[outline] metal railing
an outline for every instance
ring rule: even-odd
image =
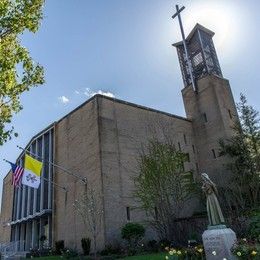
[[[14,255],[18,252],[20,251],[24,251],[25,245],[25,241],[15,241],[11,242],[0,244],[0,250],[2,257],[9,257]]]

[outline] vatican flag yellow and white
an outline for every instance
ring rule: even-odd
[[[30,187],[38,189],[37,188],[39,187],[41,178],[42,162],[39,161],[35,159],[28,155],[25,155],[24,172],[22,179],[22,184],[26,185]]]

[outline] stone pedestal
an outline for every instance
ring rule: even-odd
[[[233,245],[236,241],[236,235],[234,231],[222,225],[221,227],[209,227],[209,229],[205,231],[204,232],[202,236],[206,257],[207,260],[219,260],[228,259],[226,260],[236,259],[231,252],[230,248],[231,249]]]

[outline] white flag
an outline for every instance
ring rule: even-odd
[[[41,175],[42,163],[39,161],[27,155],[25,155],[25,160],[24,171],[22,179],[22,184],[35,188],[38,188],[40,184],[41,179]]]

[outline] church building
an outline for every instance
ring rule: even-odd
[[[223,77],[212,38],[215,33],[197,23],[185,40],[190,58],[187,59],[183,42],[173,44],[177,50],[184,86],[182,90],[182,95],[186,113],[186,118],[114,98],[98,95],[94,96],[65,116],[44,129],[33,137],[25,148],[30,153],[36,158],[42,158],[43,166],[40,188],[36,189],[25,186],[14,188],[11,184],[11,171],[4,177],[0,223],[0,244],[16,243],[21,251],[27,251],[31,248],[39,248],[41,239],[44,235],[49,246],[54,246],[56,240],[64,240],[67,247],[81,249],[81,239],[88,236],[85,226],[80,215],[75,208],[75,203],[81,200],[86,188],[94,190],[99,195],[98,206],[100,210],[99,231],[97,235],[97,246],[100,251],[106,245],[121,241],[121,228],[130,221],[143,223],[150,217],[138,208],[138,204],[133,197],[134,184],[133,178],[138,172],[138,166],[137,159],[141,149],[151,138],[155,138],[160,142],[164,142],[168,138],[174,141],[175,147],[188,155],[189,160],[184,164],[185,170],[193,172],[193,178],[199,178],[201,172],[207,172],[211,178],[219,184],[224,183],[226,173],[225,164],[227,159],[219,154],[219,139],[232,137],[232,126],[237,116],[237,112],[228,80]],[[17,159],[19,165],[23,165],[25,152],[23,151]],[[196,209],[195,205],[190,207],[185,217],[190,217]],[[156,234],[149,230],[146,235],[148,239],[154,239]],[[190,65],[192,74],[188,71]]]

